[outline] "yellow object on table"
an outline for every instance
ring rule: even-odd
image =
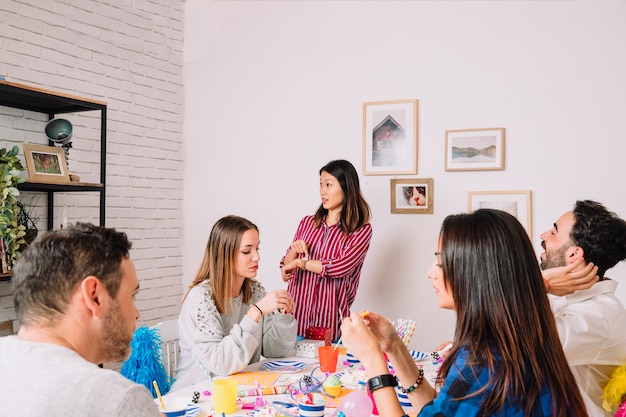
[[[234,378],[228,377],[226,378],[218,378],[213,380],[212,389],[213,404],[216,413],[221,413],[232,414],[237,408],[236,401],[237,397],[238,381]]]

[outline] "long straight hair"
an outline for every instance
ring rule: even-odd
[[[531,416],[533,408],[539,406],[541,390],[546,387],[552,395],[553,416],[587,416],[586,410],[564,354],[546,292],[540,269],[527,233],[515,217],[501,210],[482,209],[469,214],[450,215],[444,220],[441,230],[441,258],[444,283],[451,292],[457,315],[454,346],[440,370],[439,379],[445,378],[461,348],[468,351],[468,364],[487,367],[492,373],[491,380],[474,395],[486,393],[486,399],[481,406],[482,415],[493,415],[510,403],[525,407],[525,416]]]
[[[236,275],[236,263],[242,236],[247,230],[258,230],[257,226],[245,218],[232,215],[222,218],[216,222],[212,229],[205,249],[205,253],[200,267],[184,298],[192,288],[207,280],[211,283],[212,295],[216,306],[220,314],[227,313],[230,300],[230,291]],[[251,279],[245,278],[242,286],[243,298],[243,303],[249,303],[251,296]]]
[[[359,229],[364,225],[369,222],[371,215],[370,207],[362,195],[358,175],[354,167],[349,161],[343,160],[333,160],[320,169],[319,174],[326,172],[337,179],[344,194],[344,198],[340,218],[340,224],[347,235]],[[314,217],[314,223],[316,228],[320,227],[322,221],[328,213],[327,209],[320,205]]]

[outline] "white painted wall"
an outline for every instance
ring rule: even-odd
[[[378,310],[391,318],[412,317],[420,323],[411,345],[427,352],[438,342],[451,336],[454,314],[437,309],[427,273],[440,223],[447,214],[466,211],[468,190],[533,190],[533,240],[539,252],[539,234],[579,198],[593,198],[626,217],[626,200],[619,185],[623,175],[626,54],[625,0],[534,1],[280,1],[186,1],[184,63],[182,2],[135,0],[128,2],[14,0],[0,3],[0,72],[11,80],[109,102],[109,148],[107,224],[127,230],[135,244],[134,257],[144,290],[138,298],[143,323],[177,315],[180,295],[197,270],[211,225],[221,216],[234,213],[248,217],[260,226],[264,258],[259,276],[268,288],[282,288],[277,263],[291,240],[299,219],[318,207],[318,169],[331,159],[346,158],[361,168],[362,102],[413,97],[420,100],[419,174],[415,176],[435,178],[435,213],[431,215],[390,215],[389,176],[361,176],[364,192],[374,211],[374,235],[355,308]],[[453,173],[443,171],[444,133],[447,128],[506,127],[506,171]],[[40,132],[45,119],[0,107],[0,139],[21,139]],[[0,320],[13,319],[10,283],[0,283]],[[95,134],[90,119],[79,119],[85,127],[85,148],[72,151],[88,159]],[[626,268],[622,264],[611,275],[624,279]],[[619,293],[626,302],[626,284]],[[89,166],[77,165],[86,176]],[[183,64],[186,98],[183,104]],[[83,215],[69,213],[71,221]]]
[[[454,314],[437,309],[430,281],[426,278],[441,220],[448,214],[466,211],[468,190],[532,190],[533,242],[540,253],[538,234],[547,228],[578,199],[596,199],[626,217],[626,199],[620,185],[624,175],[624,123],[626,111],[626,4],[623,0],[539,1],[220,1],[192,0],[186,1],[185,36],[184,263],[184,283],[188,283],[196,273],[211,226],[221,216],[232,213],[247,217],[260,226],[263,258],[259,278],[268,288],[283,288],[277,264],[291,240],[299,219],[318,207],[318,169],[331,159],[346,158],[362,169],[362,102],[410,98],[419,98],[419,171],[417,176],[361,176],[364,193],[373,210],[374,235],[354,309],[373,309],[392,318],[414,318],[419,324],[410,346],[429,352],[438,342],[452,337]],[[506,170],[493,172],[444,172],[445,129],[506,127]],[[390,215],[389,183],[391,178],[434,177],[435,190],[434,215]],[[609,275],[624,279],[626,268],[622,264]],[[622,284],[619,295],[626,301],[626,284]]]

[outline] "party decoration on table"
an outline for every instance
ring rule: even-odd
[[[256,396],[285,394],[289,392],[290,386],[288,385],[279,385],[277,386],[261,386],[254,388],[239,390],[237,393],[238,397]]]
[[[283,416],[298,417],[299,414],[298,409],[298,405],[294,403],[285,402],[281,401],[274,401],[270,407],[273,411],[275,410],[277,416]],[[252,414],[256,417],[260,417],[257,413]],[[265,415],[264,413],[261,415]]]
[[[337,395],[332,395],[324,389],[324,382],[329,378],[334,378],[334,375],[325,375],[324,379],[322,380],[315,376],[315,372],[320,368],[316,367],[311,372],[309,375],[304,375],[299,378],[298,382],[290,385],[288,392],[294,403],[297,403],[298,398],[305,395],[317,393],[333,398],[337,397]],[[331,379],[331,386],[335,386]]]
[[[365,368],[362,366],[345,369],[343,373],[336,374],[340,377],[344,388],[354,389],[359,390],[365,390],[366,386],[367,376],[366,378]]]
[[[264,370],[272,372],[288,373],[292,373],[299,372],[305,369],[309,366],[307,363],[297,361],[289,360],[278,360],[265,363],[261,366]]]
[[[352,366],[356,365],[360,363],[359,359],[357,358],[349,352],[347,352],[346,355],[346,361],[348,364],[348,366]]]
[[[341,391],[343,385],[339,376],[335,375],[330,375],[323,381],[322,386],[325,393],[332,397],[337,397],[340,395]]]
[[[603,407],[606,411],[611,412],[615,411],[615,417],[626,417],[626,364],[616,368],[611,375],[604,388],[603,397]]]
[[[325,345],[327,346],[331,345],[331,329],[323,327],[317,327],[313,326],[315,327],[310,327],[305,330],[305,338],[312,340],[320,340],[324,341]]]
[[[162,393],[167,395],[174,380],[167,375],[162,360],[161,340],[158,329],[151,329],[144,325],[136,329],[130,344],[131,348],[131,355],[123,364],[120,373],[130,380],[145,386],[152,394],[154,399],[158,397],[152,381],[156,381]]]
[[[370,417],[373,410],[373,405],[372,401],[365,391],[352,391],[342,399],[332,416],[333,417]]]
[[[438,361],[442,362],[443,360],[443,354],[452,348],[453,344],[452,343],[448,343],[445,347],[438,351],[435,351],[431,353],[431,357],[432,356],[434,361]]]
[[[416,322],[410,319],[404,319],[398,318],[395,324],[396,331],[406,346],[408,345],[413,333],[416,326]]]
[[[185,417],[194,417],[203,412],[203,410],[199,407],[195,405],[191,404],[189,404],[187,409],[186,412]]]
[[[285,414],[278,411],[275,406],[269,405],[268,406],[252,411],[250,415],[252,417],[279,417],[285,415]],[[288,403],[284,403],[287,408],[297,407]]]
[[[197,404],[199,402],[200,396],[200,392],[196,391],[195,390],[192,396],[192,403]]]
[[[429,357],[430,356],[428,353],[416,351],[414,350],[409,350],[410,354],[414,361],[418,361],[423,360]]]
[[[263,386],[272,386],[279,377],[280,375],[276,373],[268,372],[245,372],[237,373],[230,376],[237,379],[240,385],[255,385],[256,382],[258,382]]]
[[[316,340],[304,339],[296,343],[296,356],[299,357],[314,359],[318,357],[318,347],[326,345],[324,340]]]
[[[299,413],[300,417],[324,417],[326,402],[323,396],[317,393],[310,393],[303,396],[298,399],[298,405]]]

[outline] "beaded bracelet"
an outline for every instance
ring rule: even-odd
[[[419,374],[416,381],[409,387],[408,388],[404,388],[400,385],[399,378],[398,380],[398,384],[397,388],[404,394],[407,394],[412,392],[417,389],[423,380],[424,374],[424,372],[422,368],[419,369]]]

